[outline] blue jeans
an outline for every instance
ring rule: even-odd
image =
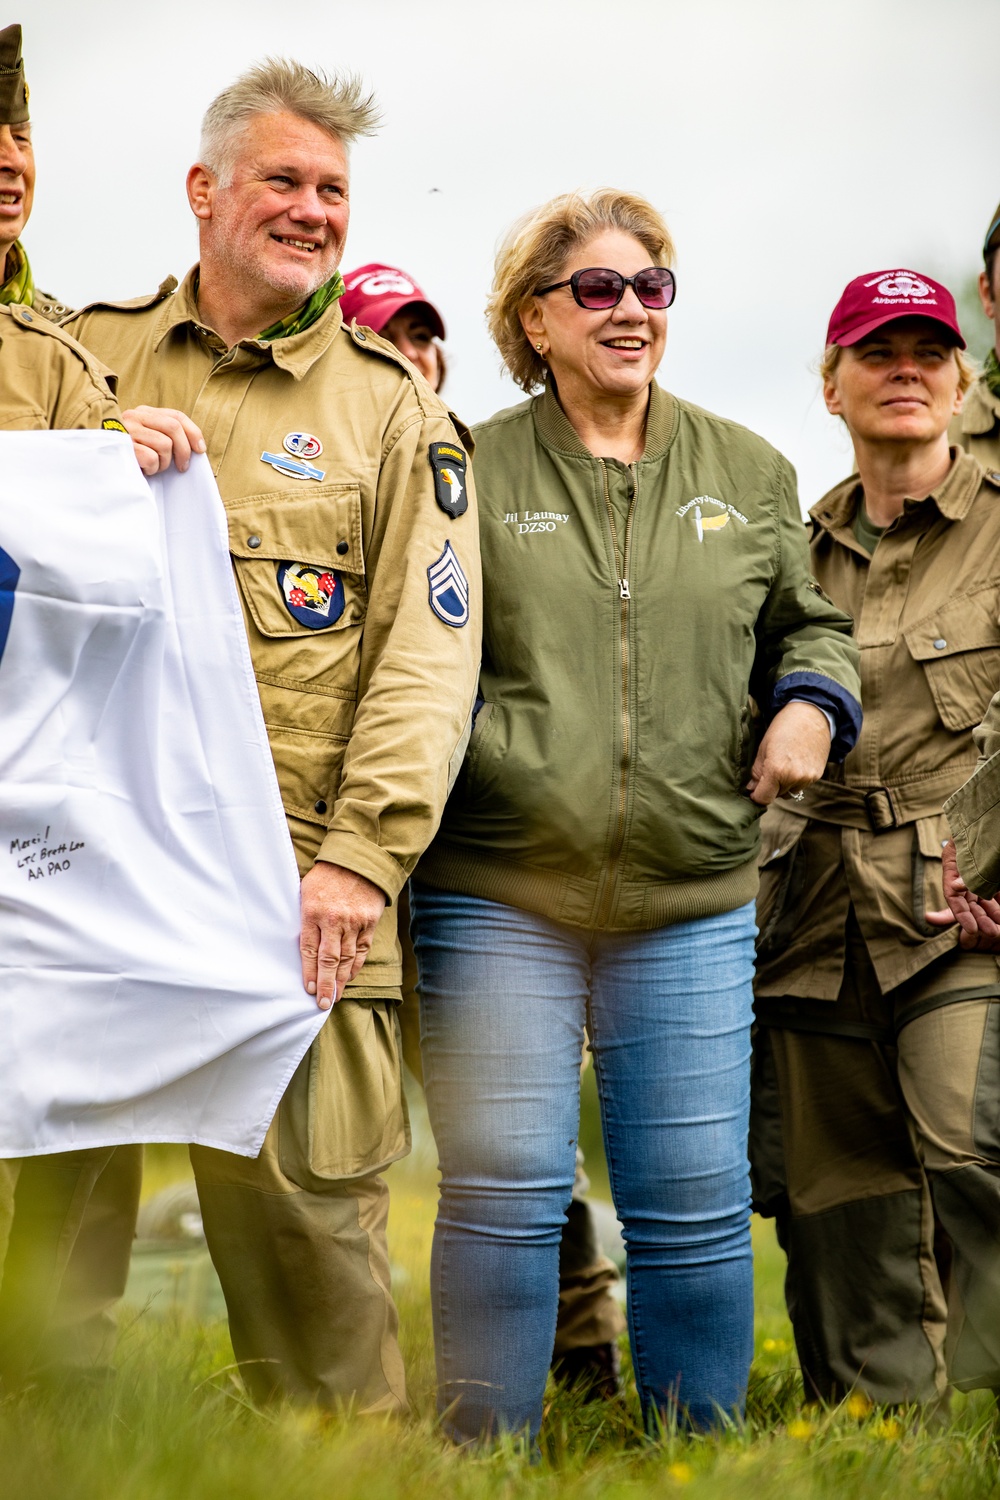
[[[586,1025],[593,1051],[613,1195],[627,1246],[628,1323],[638,1390],[648,1425],[661,1413],[702,1430],[743,1407],[752,1348],[753,1315],[747,1148],[754,907],[643,933],[586,932],[495,902],[441,890],[416,881],[411,886],[413,929],[420,973],[422,1050],[427,1101],[443,1174],[431,1270],[440,1407],[450,1434],[460,1442],[502,1431],[537,1433],[556,1326],[559,1241],[573,1185],[579,1116],[580,1065]]]

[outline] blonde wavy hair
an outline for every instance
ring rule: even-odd
[[[528,393],[545,381],[547,367],[526,336],[518,315],[536,288],[560,280],[569,255],[605,230],[618,230],[637,239],[649,253],[651,264],[670,267],[676,254],[669,230],[660,213],[644,198],[605,187],[588,194],[577,192],[563,194],[522,216],[507,233],[497,252],[493,285],[486,312],[488,327],[505,365],[517,385]]]

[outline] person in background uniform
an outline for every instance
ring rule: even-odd
[[[961,413],[954,418],[949,431],[950,441],[971,453],[987,470],[1000,471],[1000,205],[998,205],[987,231],[983,247],[984,269],[979,278],[979,291],[984,313],[994,325],[995,335],[994,348],[987,354],[983,371],[966,396]]]
[[[786,1295],[807,1397],[833,1403],[855,1389],[879,1404],[938,1403],[951,1381],[962,1390],[1000,1384],[1000,1076],[1000,977],[996,958],[961,939],[942,898],[942,849],[949,832],[944,805],[977,763],[973,734],[1000,676],[1000,479],[948,442],[948,426],[973,378],[950,293],[931,278],[908,269],[859,276],[848,285],[831,317],[822,369],[826,405],[850,430],[859,470],[811,509],[815,578],[837,606],[853,617],[860,650],[864,723],[856,749],[793,804],[770,810],[763,819],[751,1148],[755,1207],[774,1220],[787,1257]]]
[[[552,1369],[558,1380],[573,1386],[586,1400],[600,1400],[620,1392],[620,1359],[617,1341],[626,1328],[625,1319],[612,1290],[620,1278],[616,1266],[601,1250],[598,1228],[586,1195],[589,1189],[582,1151],[578,1151],[573,1194],[560,1244],[559,1304]],[[387,338],[417,367],[434,390],[440,392],[446,369],[442,345],[447,335],[441,314],[409,274],[389,265],[370,263],[346,274],[341,309],[345,322],[355,321]],[[417,965],[410,936],[408,889],[400,896],[400,938],[403,960],[403,1002],[400,1013],[404,1061],[422,1086]]]
[[[46,1357],[49,1364],[95,1370],[108,1364],[114,1344],[116,1325],[113,1310],[124,1292],[128,1274],[131,1234],[124,1233],[118,1219],[136,1222],[142,1173],[142,1146],[116,1147],[93,1186],[53,1310],[46,1342]],[[15,24],[0,30],[0,255],[3,259],[0,305],[25,307],[53,322],[68,314],[71,308],[34,286],[29,260],[20,240],[31,213],[36,176],[29,113],[29,93],[24,75],[21,26]]]
[[[340,302],[345,323],[355,321],[386,338],[417,368],[434,391],[441,392],[446,374],[446,361],[441,341],[446,339],[445,325],[440,313],[413,279],[398,268],[375,263],[370,263],[344,275],[345,291]]]
[[[85,308],[70,325],[88,347],[115,361],[132,436],[163,464],[186,463],[192,444],[205,443],[229,517],[231,553],[277,776],[302,877],[302,981],[330,1016],[291,1082],[257,1160],[199,1146],[191,1150],[206,1236],[225,1293],[233,1342],[247,1387],[259,1400],[282,1395],[327,1405],[352,1399],[366,1411],[398,1411],[406,1402],[385,1236],[389,1200],[381,1170],[409,1149],[395,1013],[401,990],[395,899],[435,828],[468,738],[480,653],[480,572],[477,523],[465,432],[389,342],[342,323],[339,265],[349,220],[349,144],[375,127],[375,108],[356,80],[322,77],[291,61],[271,60],[245,74],[215,100],[205,116],[200,160],[188,174],[188,197],[199,226],[200,260],[179,288],[171,277],[151,297]]]
[[[593,1051],[612,1188],[627,1247],[629,1329],[642,1412],[652,1432],[664,1421],[711,1429],[744,1404],[753,1325],[747,1136],[758,811],[764,804],[820,776],[832,749],[851,747],[861,718],[851,621],[814,591],[791,465],[760,437],[674,397],[656,383],[675,287],[672,240],[660,214],[644,199],[609,189],[557,198],[516,224],[499,252],[488,320],[513,379],[537,395],[476,428],[486,607],[479,707],[470,748],[438,834],[411,883],[427,1102],[443,1169],[431,1273],[440,1403],[449,1435],[463,1443],[503,1431],[536,1436],[556,1330],[560,1239],[573,1188],[579,1116],[579,1071],[585,1028]],[[758,742],[751,692],[767,726]]]

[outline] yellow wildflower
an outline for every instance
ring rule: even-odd
[[[803,1418],[798,1418],[789,1423],[787,1429],[788,1436],[799,1441],[806,1441],[811,1438],[815,1430],[813,1424]]]
[[[881,1419],[873,1425],[872,1432],[875,1437],[888,1441],[897,1441],[902,1435],[903,1429],[901,1424],[897,1419],[891,1417]]]
[[[689,1464],[682,1462],[676,1462],[669,1465],[666,1472],[678,1483],[685,1484],[691,1481],[694,1476],[694,1472]]]
[[[863,1419],[872,1411],[872,1402],[867,1396],[860,1392],[853,1392],[847,1399],[845,1404],[847,1413],[853,1418]]]

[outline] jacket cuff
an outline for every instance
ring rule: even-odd
[[[780,678],[773,689],[769,717],[773,718],[775,714],[789,702],[797,700],[807,702],[831,715],[835,721],[836,729],[831,742],[830,761],[841,762],[857,742],[862,724],[862,710],[859,701],[835,680],[820,673],[799,670],[791,672]]]
[[[385,893],[389,906],[394,903],[407,879],[406,872],[390,853],[358,835],[336,830],[329,830],[316,856],[316,861],[336,864],[368,879]]]

